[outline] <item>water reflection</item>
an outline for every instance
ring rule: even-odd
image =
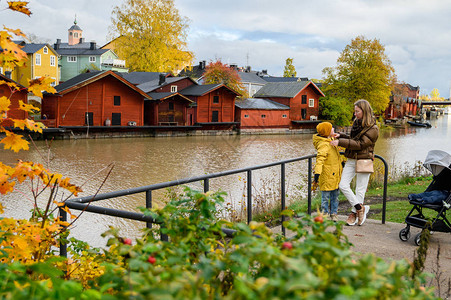
[[[89,195],[96,192],[106,173],[105,167],[112,163],[114,167],[113,171],[100,192],[104,192],[130,188],[195,176],[256,165],[313,154],[314,150],[311,134],[297,135],[212,136],[210,136],[77,140],[63,140],[53,141],[50,154],[50,169],[71,178],[74,183],[81,184],[85,182],[83,195]],[[416,161],[423,161],[428,151],[434,149],[440,149],[451,153],[451,124],[449,115],[431,121],[433,128],[422,128],[408,127],[382,131],[375,149],[376,153],[384,157],[391,167],[400,168],[406,165],[413,166]],[[77,223],[73,231],[74,236],[96,245],[104,245],[99,235],[108,229],[109,224],[120,228],[124,235],[133,237],[139,235],[139,229],[145,225],[139,222],[128,221],[85,213]],[[2,197],[2,203],[6,206],[5,215],[20,218],[27,218],[33,203],[28,191],[29,186],[23,185],[13,194]],[[210,181],[211,190],[222,189],[228,193],[229,201],[241,202],[245,185],[245,173],[238,176],[230,176]],[[14,153],[10,151],[0,150],[1,162],[12,164],[18,159],[42,162],[46,160],[46,143],[38,140],[36,148],[26,152]],[[287,165],[287,194],[295,194],[300,183],[305,176],[307,167],[306,162]],[[109,200],[103,205],[120,209],[135,210],[139,206],[145,206],[144,194]],[[259,179],[270,178],[270,184],[277,186],[280,171],[277,167],[266,170],[256,171],[252,178],[255,190],[262,190],[264,183]],[[152,195],[156,205],[166,192],[161,191]],[[201,183],[195,183],[193,187],[201,189]]]

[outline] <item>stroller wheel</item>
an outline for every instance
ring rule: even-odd
[[[399,232],[399,236],[400,240],[405,242],[406,241],[410,238],[410,232],[409,228],[405,228],[403,229]]]
[[[417,234],[416,235],[414,241],[417,246],[421,245],[420,244],[421,232]]]

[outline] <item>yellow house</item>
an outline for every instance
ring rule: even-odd
[[[26,87],[29,87],[28,80],[34,79],[46,76],[51,78],[55,81],[50,85],[54,86],[58,85],[60,77],[58,63],[59,54],[48,44],[44,44],[26,43],[21,41],[17,43],[23,47],[22,50],[27,53],[28,59],[24,66],[15,68],[11,74],[11,79],[12,79]]]

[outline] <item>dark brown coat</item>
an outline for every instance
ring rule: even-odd
[[[374,159],[374,147],[379,135],[379,127],[375,124],[363,134],[358,136],[361,131],[366,130],[366,128],[358,132],[354,135],[352,134],[353,137],[344,134],[340,134],[338,141],[338,146],[345,147],[345,157],[353,159]]]

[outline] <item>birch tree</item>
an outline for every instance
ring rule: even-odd
[[[114,51],[123,59],[125,59],[128,67],[131,71],[164,72],[170,72],[175,73],[191,63],[193,58],[193,54],[187,50],[187,32],[189,28],[189,19],[180,15],[178,10],[174,4],[174,0],[127,0],[120,6],[114,6],[111,19],[112,23],[109,28],[109,34],[111,39],[116,38]]]

